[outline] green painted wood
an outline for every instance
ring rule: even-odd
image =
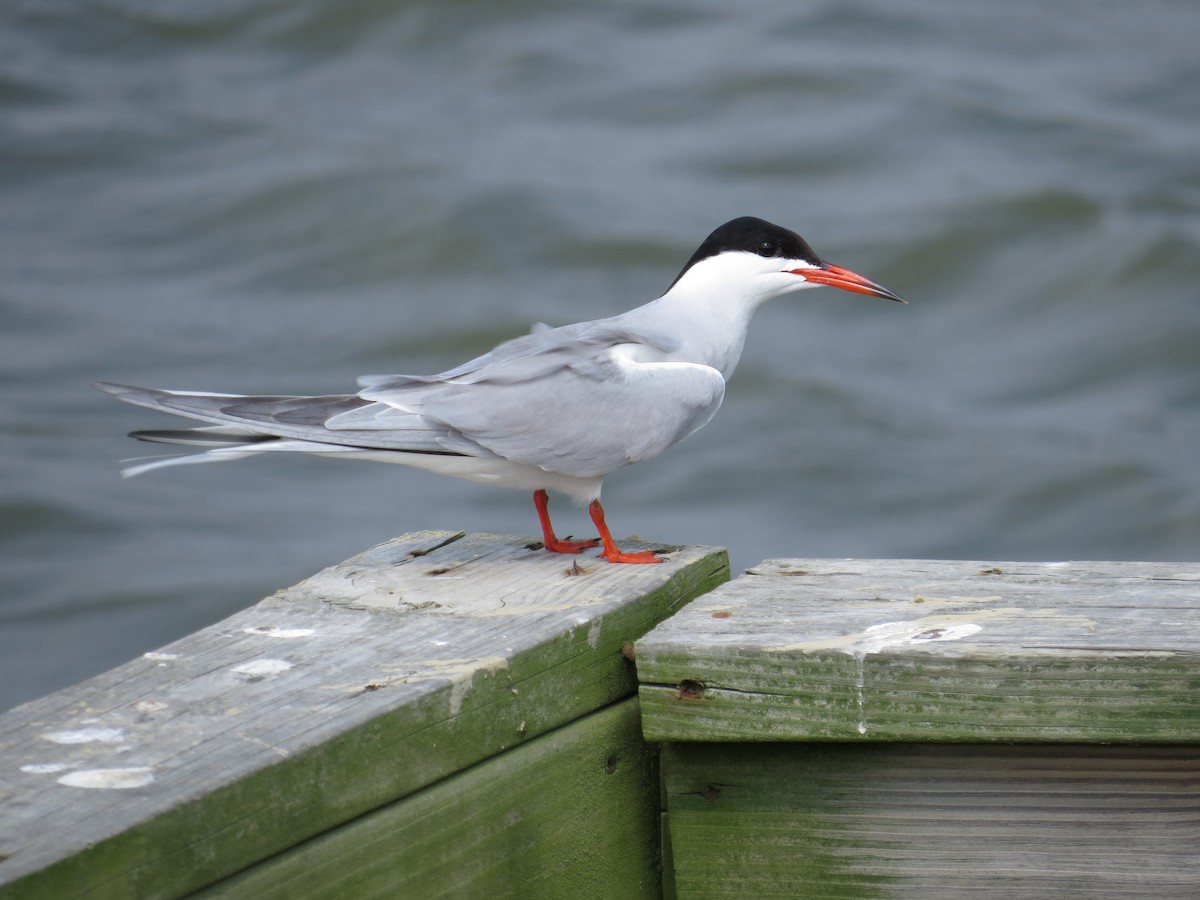
[[[701,598],[636,643],[645,736],[658,741],[920,740],[937,741],[1109,741],[1200,742],[1200,565],[1157,563],[1005,563],[948,561],[773,560]]]
[[[592,897],[653,898],[661,896],[659,842],[659,794],[657,750],[642,741],[637,699],[631,698],[504,753],[296,847],[202,893],[209,898],[268,900],[389,897],[536,898]]]
[[[731,744],[667,744],[662,757],[671,856],[666,862],[679,900],[760,897],[931,898],[992,897],[1200,897],[1200,746],[1139,746],[819,743]]]
[[[633,693],[636,684],[625,646],[679,607],[729,577],[725,551],[678,547],[663,566],[612,566],[588,554],[570,559],[529,548],[525,539],[425,532],[399,538],[325,571],[237,615],[113,671],[0,716],[0,898],[171,897],[194,891]]]

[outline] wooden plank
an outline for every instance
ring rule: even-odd
[[[757,897],[944,898],[977,897],[1200,897],[1200,747],[1161,746],[777,743],[773,744],[678,744],[665,746],[661,767],[667,793],[672,875],[680,900]]]
[[[186,894],[632,693],[636,681],[621,648],[686,602],[729,577],[726,553],[708,548],[676,548],[663,566],[612,566],[590,555],[570,559],[530,549],[518,538],[424,532],[400,538],[362,554],[194,635],[69,690],[35,701],[0,718],[0,897],[166,897]]]
[[[590,897],[654,898],[661,896],[658,844],[659,795],[657,750],[642,741],[637,698],[631,698],[515,748],[303,844],[203,892],[204,897],[302,900],[306,898],[435,897],[539,898]]]
[[[949,561],[804,560],[772,560],[695,602],[637,643],[637,658],[646,737],[653,740],[746,740],[1117,741],[1200,742],[1200,565],[1159,563],[1008,563]]]

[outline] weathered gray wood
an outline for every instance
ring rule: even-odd
[[[1157,563],[1010,563],[947,561],[804,560],[772,560],[695,602],[636,644],[645,734],[651,740],[1003,740],[1200,742],[1200,565]]]
[[[704,548],[679,548],[663,566],[625,566],[531,550],[516,538],[423,532],[375,548],[213,626],[104,675],[0,716],[0,893],[5,897],[162,897],[186,894],[632,693],[636,681],[621,648],[691,598],[729,577],[725,552]]]
[[[285,852],[202,893],[204,897],[294,900],[334,898],[551,898],[586,897],[654,898],[661,896],[658,843],[660,805],[656,750],[642,741],[637,699],[630,698],[508,751]]]
[[[774,743],[770,744],[676,744],[665,747],[662,762],[671,853],[665,860],[679,898],[812,897],[868,898],[1057,897],[1200,897],[1200,752],[1191,747],[1149,746]]]

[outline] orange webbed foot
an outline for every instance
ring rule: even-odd
[[[623,551],[614,548],[616,552],[606,551],[600,555],[611,563],[640,564],[652,564],[665,562],[665,560],[657,556],[651,551]]]
[[[598,500],[594,500],[589,506],[589,513],[600,534],[604,547],[601,557],[612,563],[639,564],[648,564],[661,563],[665,561],[650,551],[623,551],[616,545],[606,524],[603,508]]]
[[[584,550],[599,546],[600,542],[598,538],[587,540],[554,539],[552,542],[544,542],[545,549],[551,552],[569,554],[578,554]]]

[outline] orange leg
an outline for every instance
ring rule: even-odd
[[[585,549],[598,546],[600,539],[593,539],[581,541],[560,540],[555,536],[548,512],[548,494],[543,488],[534,492],[534,501],[538,514],[543,533],[543,542],[547,550],[558,553],[578,553]]]
[[[593,500],[589,506],[589,512],[594,523],[599,531],[604,550],[601,556],[613,563],[628,563],[637,564],[660,563],[665,561],[650,551],[640,551],[624,552],[617,547],[605,522],[604,512],[599,500]]]

